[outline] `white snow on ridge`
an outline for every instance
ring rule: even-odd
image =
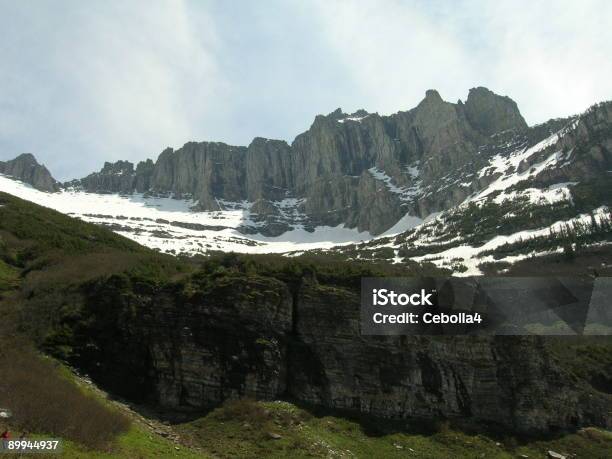
[[[503,191],[514,185],[522,181],[527,180],[536,176],[547,168],[562,166],[570,159],[573,151],[564,152],[559,149],[555,151],[539,162],[531,165],[528,169],[522,172],[518,172],[518,169],[524,161],[550,147],[556,145],[565,134],[575,128],[579,121],[579,117],[565,127],[529,148],[516,150],[508,156],[498,154],[491,158],[488,166],[481,169],[478,175],[481,177],[488,175],[501,174],[498,178],[489,185],[474,196],[470,197],[465,201],[471,201],[480,200],[494,192]],[[555,202],[559,196],[559,192],[555,198],[550,195],[545,196],[545,199],[552,198],[551,202]]]
[[[348,116],[344,118],[336,120],[338,121],[336,122],[343,123],[346,121],[350,121],[361,122],[361,121],[371,115],[369,114],[367,114],[367,115],[359,117],[356,117]]]
[[[550,204],[563,201],[572,201],[570,187],[575,185],[579,182],[566,182],[553,185],[543,189],[533,188],[528,188],[523,190],[499,193],[493,200],[495,203],[499,204],[506,200],[513,200],[520,197],[526,196],[532,204]]]
[[[522,240],[526,240],[535,237],[548,235],[551,231],[558,232],[564,227],[569,224],[582,223],[588,223],[591,219],[591,214],[582,214],[574,218],[562,221],[558,221],[546,227],[533,230],[527,230],[521,231],[508,235],[499,235],[491,239],[479,247],[473,247],[469,245],[463,245],[430,255],[425,255],[413,258],[414,261],[428,261],[441,267],[447,265],[452,259],[461,259],[461,262],[469,269],[463,273],[455,273],[455,275],[469,276],[480,275],[482,274],[478,267],[479,264],[486,262],[494,261],[493,255],[479,258],[479,254],[486,251],[495,249],[505,244],[512,243]],[[603,216],[609,215],[610,211],[606,206],[601,206],[593,211],[593,216],[599,222]],[[526,258],[531,254],[504,258],[503,261],[514,262]]]
[[[167,198],[145,197],[141,194],[122,196],[115,194],[99,194],[68,190],[55,193],[42,192],[26,184],[0,174],[0,190],[18,197],[78,218],[88,222],[109,226],[114,231],[141,244],[164,252],[181,253],[201,253],[211,250],[233,251],[248,253],[281,253],[296,250],[326,248],[373,238],[370,233],[342,227],[318,227],[312,232],[308,232],[300,225],[278,237],[267,237],[260,235],[246,235],[239,232],[238,226],[253,224],[250,215],[251,202],[232,203],[220,200],[220,207],[227,210],[208,212],[192,212],[195,201]],[[283,213],[290,214],[292,205],[299,204],[298,200],[287,199],[276,203]],[[220,229],[211,227],[225,227]]]
[[[496,191],[502,191],[523,181],[534,177],[547,168],[555,165],[561,160],[565,158],[565,154],[560,151],[556,151],[540,162],[532,165],[528,170],[520,173],[516,172],[508,174],[506,172],[513,164],[521,154],[513,156],[509,158],[504,158],[498,155],[493,158],[492,162],[494,173],[501,172],[503,175],[497,179],[484,189],[468,200],[479,200],[487,196]]]

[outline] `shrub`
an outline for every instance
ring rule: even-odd
[[[219,408],[213,412],[213,416],[218,420],[224,422],[228,421],[243,422],[248,422],[257,427],[262,427],[270,418],[270,413],[262,405],[251,399],[228,400]]]
[[[58,364],[51,360],[43,358],[26,344],[5,338],[0,341],[0,406],[11,409],[12,414],[11,425],[18,430],[54,436],[77,442],[89,448],[98,449],[106,449],[118,435],[127,431],[130,425],[128,417],[103,405],[101,401],[87,395],[59,371]]]

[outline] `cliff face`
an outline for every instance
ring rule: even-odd
[[[38,190],[49,192],[54,192],[60,189],[59,185],[44,166],[39,164],[33,155],[28,153],[24,153],[12,160],[4,162],[0,161],[0,173],[6,175],[13,177],[23,182],[31,185]]]
[[[482,133],[486,135],[490,135],[508,130],[521,129],[526,129],[527,125],[520,113],[516,104],[513,100],[507,97],[499,97],[486,88],[479,87],[471,89],[464,107],[465,114],[470,124]]]
[[[433,339],[425,337],[383,337],[361,336],[359,328],[359,294],[350,289],[321,284],[313,277],[304,279],[300,285],[288,284],[269,277],[223,277],[193,293],[178,293],[174,287],[155,291],[121,290],[112,279],[91,292],[90,306],[95,312],[97,324],[103,321],[114,331],[111,335],[96,329],[82,331],[88,341],[83,343],[81,358],[93,375],[127,395],[147,399],[167,408],[179,410],[201,410],[229,398],[248,397],[271,399],[285,397],[330,408],[345,409],[386,418],[461,418],[526,433],[546,432],[588,425],[612,426],[608,413],[612,406],[611,396],[581,386],[551,358],[540,339],[532,337],[449,337]]]
[[[155,161],[106,163],[100,171],[64,185],[96,193],[140,193],[194,200],[194,210],[207,211],[242,209],[247,217],[240,231],[275,236],[297,227],[310,230],[317,226],[343,226],[380,235],[406,215],[424,218],[432,214],[450,209],[485,189],[500,176],[495,166],[531,149],[539,150],[505,173],[523,174],[533,168],[536,173],[520,178],[522,185],[541,187],[606,178],[612,165],[612,102],[598,104],[579,116],[563,120],[553,120],[538,126],[528,127],[513,100],[480,87],[471,90],[465,102],[451,103],[444,101],[436,90],[427,90],[424,100],[411,110],[385,116],[360,110],[347,115],[339,109],[327,115],[318,115],[308,130],[297,136],[290,146],[285,141],[256,138],[246,147],[214,142],[190,142],[176,150],[167,147]],[[37,164],[32,155],[23,155],[15,160],[0,164],[0,170],[47,191],[57,190],[58,186],[45,168]],[[557,150],[563,153],[559,161],[548,160]]]
[[[134,188],[134,177],[135,173],[133,164],[127,161],[119,161],[115,163],[106,162],[100,172],[92,174],[80,180],[80,185],[90,192],[100,193],[109,192],[109,190],[113,190],[118,193],[131,193]]]
[[[233,211],[202,216],[202,220],[227,220],[225,224],[193,225],[192,215],[150,216],[145,224],[131,217],[132,208],[125,206],[124,215],[108,215],[106,209],[81,216],[125,234],[129,233],[143,244],[171,253],[201,253],[211,250],[244,250],[264,242],[255,237],[213,235],[199,231],[205,228],[216,231],[231,227],[243,235],[277,236],[294,229],[298,230],[287,238],[302,242],[310,237],[303,233],[323,226],[352,228],[370,234],[346,236],[355,242],[382,234],[397,224],[390,233],[404,233],[389,248],[405,254],[404,259],[442,252],[463,245],[483,244],[498,234],[509,236],[523,229],[547,231],[558,221],[579,220],[584,212],[599,212],[609,204],[612,163],[612,102],[601,103],[576,116],[527,127],[513,101],[482,88],[474,88],[465,102],[446,103],[434,89],[427,92],[423,101],[414,109],[385,117],[360,110],[348,116],[339,109],[325,116],[317,116],[309,129],[296,137],[291,146],[283,141],[256,138],[248,147],[235,147],[218,142],[189,143],[177,150],[165,149],[156,161],[106,163],[101,171],[64,185],[97,193],[141,193],[148,196],[170,196],[187,200],[194,211]],[[44,189],[54,189],[45,168],[46,181],[31,173],[26,179]],[[476,259],[475,252],[462,269],[491,262]],[[464,255],[448,252],[438,258],[459,261]],[[345,247],[348,255],[356,257],[364,247]],[[323,230],[312,239],[321,238],[339,232]],[[76,192],[65,198],[79,200],[87,197]],[[476,216],[470,204],[477,204],[483,210]],[[178,234],[172,226],[187,228],[191,231]],[[10,169],[19,176],[28,175],[14,167]],[[542,217],[530,219],[520,217],[525,213]]]
[[[363,109],[347,116],[339,109],[326,116],[318,115],[309,130],[298,136],[291,145],[281,141],[257,138],[247,147],[238,147],[214,142],[188,143],[178,150],[165,149],[154,164],[150,160],[134,167],[123,162],[105,166],[101,171],[71,184],[89,191],[102,192],[144,192],[193,198],[199,210],[215,210],[247,201],[257,210],[254,220],[276,222],[277,228],[272,233],[282,232],[297,221],[289,217],[279,224],[277,216],[291,199],[292,214],[308,226],[341,224],[378,234],[389,228],[408,212],[423,217],[431,212],[445,209],[462,199],[462,194],[449,194],[434,200],[423,196],[422,189],[437,182],[444,176],[460,168],[468,172],[476,170],[480,160],[476,153],[479,146],[487,143],[491,133],[505,130],[520,133],[528,129],[512,99],[496,95],[483,87],[471,90],[466,103],[453,104],[444,101],[435,90],[428,91],[424,100],[414,109],[388,116],[367,113]]]

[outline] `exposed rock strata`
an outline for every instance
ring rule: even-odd
[[[323,225],[348,227],[378,235],[386,231],[407,214],[423,218],[433,213],[450,209],[484,188],[497,178],[491,165],[494,161],[533,146],[557,132],[561,132],[560,138],[516,167],[517,173],[523,173],[558,150],[562,156],[554,167],[547,167],[521,184],[540,187],[562,183],[607,178],[612,167],[612,102],[600,103],[578,117],[551,120],[541,125],[528,127],[513,100],[480,87],[471,90],[465,102],[451,103],[444,101],[436,90],[428,90],[424,99],[414,109],[386,116],[361,110],[349,115],[338,109],[327,115],[318,115],[307,131],[297,136],[290,145],[283,141],[255,138],[249,146],[233,146],[217,142],[190,142],[176,150],[167,147],[155,162],[148,160],[134,165],[126,160],[105,164],[102,170],[64,185],[92,192],[129,194],[134,192],[194,200],[194,210],[208,211],[242,209],[248,217],[240,228],[242,232],[277,236],[299,225],[307,230]],[[31,155],[23,155],[15,160],[0,164],[0,169],[48,192],[58,187],[45,168],[38,165]]]
[[[344,409],[385,418],[462,418],[525,433],[547,432],[589,425],[612,427],[610,396],[579,385],[550,358],[539,337],[453,337],[438,338],[361,336],[359,326],[359,295],[345,288],[319,284],[314,278],[306,279],[298,286],[290,286],[275,279],[228,277],[191,295],[171,289],[116,295],[117,287],[112,280],[92,293],[96,306],[97,324],[103,316],[115,334],[86,331],[88,342],[83,346],[82,360],[97,377],[128,395],[144,398],[167,408],[182,410],[201,410],[229,398],[250,397],[261,399],[289,398],[330,408]]]
[[[344,224],[348,227],[377,234],[384,232],[408,212],[424,217],[430,212],[443,210],[457,203],[466,196],[463,192],[444,193],[433,199],[418,194],[419,189],[437,182],[451,171],[462,169],[465,173],[476,170],[481,159],[476,154],[479,146],[487,143],[490,133],[502,130],[524,132],[527,127],[515,103],[484,88],[472,89],[466,103],[453,104],[444,101],[435,90],[427,91],[425,99],[414,109],[388,116],[367,113],[362,109],[348,116],[339,109],[326,116],[318,115],[309,130],[297,136],[291,145],[283,141],[257,138],[246,148],[215,142],[188,143],[178,150],[165,149],[154,164],[150,161],[128,166],[123,161],[112,165],[106,164],[102,171],[70,184],[94,192],[120,192],[133,191],[193,198],[199,210],[219,210],[227,202],[249,202],[268,201],[266,213],[259,204],[261,218],[275,214],[285,198],[297,199],[293,214],[303,215],[309,220],[310,226]],[[373,179],[372,168],[379,170],[389,178],[390,184]],[[412,189],[413,193],[403,196],[398,189]],[[284,225],[295,223],[292,218],[284,216]],[[274,223],[282,230],[283,225],[273,218]]]

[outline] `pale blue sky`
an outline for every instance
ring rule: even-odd
[[[612,2],[604,0],[579,1],[352,1],[314,0],[204,1],[0,0],[0,160],[31,151],[60,179],[79,177],[99,168],[105,160],[155,158],[166,146],[178,147],[190,140],[213,140],[246,145],[255,135],[290,140],[309,127],[316,113],[327,113],[340,106],[349,113],[359,108],[386,114],[415,107],[428,88],[437,88],[445,100],[464,99],[470,87],[482,85],[515,99],[529,124],[582,111],[594,102],[612,99]]]

